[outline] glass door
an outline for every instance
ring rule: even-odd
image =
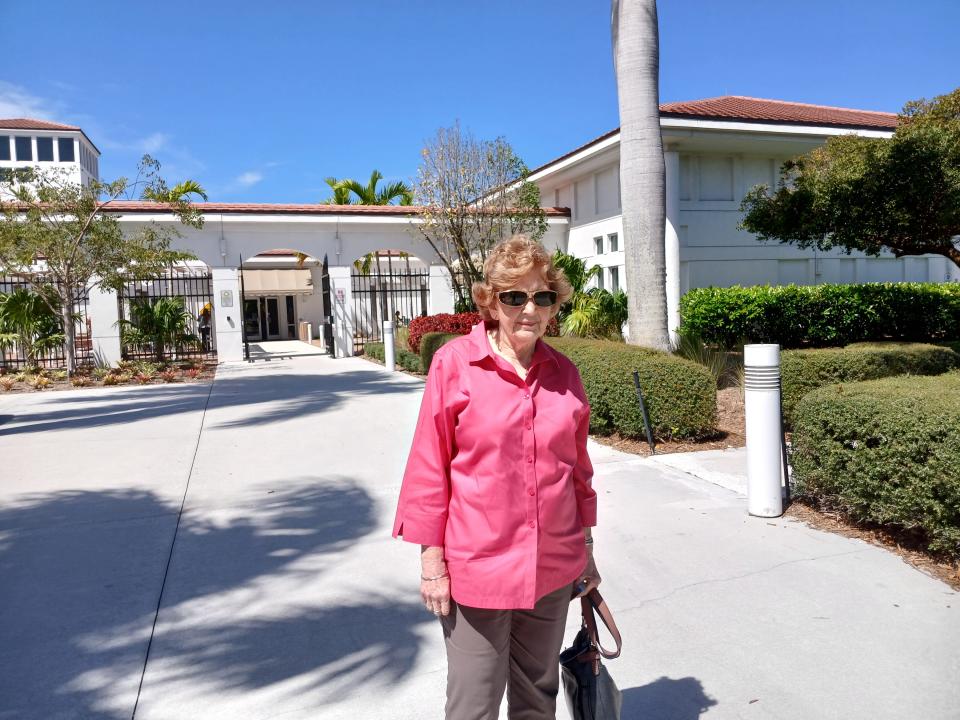
[[[243,314],[244,332],[248,340],[256,341],[261,339],[259,308],[259,302],[257,298],[247,299],[245,298],[243,302]]]
[[[266,311],[266,336],[270,339],[280,339],[280,328],[279,307],[278,298],[274,297],[264,298]]]

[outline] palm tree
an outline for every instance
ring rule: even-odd
[[[659,120],[658,86],[659,64],[658,27],[656,0],[612,0],[611,31],[620,113],[620,156],[621,196],[626,282],[631,291],[629,305],[629,338],[631,343],[666,351],[670,348],[667,317],[665,241],[665,168]]]
[[[166,360],[166,350],[169,346],[175,352],[185,347],[200,345],[200,339],[188,330],[188,325],[192,318],[190,313],[186,310],[183,298],[179,296],[156,299],[152,301],[144,299],[134,302],[131,307],[131,320],[123,319],[117,321],[121,328],[122,342],[123,346],[132,346],[152,349],[156,362],[161,363]]]
[[[65,339],[60,323],[59,315],[55,310],[59,304],[57,293],[51,286],[41,286],[35,292],[24,288],[18,288],[7,294],[0,294],[0,349],[17,345],[23,353],[28,368],[38,367],[38,355],[63,346]]]
[[[383,176],[378,170],[373,170],[366,186],[353,179],[347,178],[339,180],[333,177],[329,177],[324,180],[334,192],[334,196],[324,201],[327,204],[389,205],[396,199],[400,205],[407,206],[411,205],[413,200],[413,191],[407,184],[401,181],[393,182],[379,189],[376,187]]]

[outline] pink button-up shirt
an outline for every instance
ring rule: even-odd
[[[483,322],[466,336],[448,342],[434,355],[402,484],[393,534],[413,543],[443,547],[454,601],[467,606],[498,609],[533,608],[536,600],[574,580],[587,564],[583,527],[596,525],[596,495],[591,486],[593,470],[586,448],[590,409],[577,369],[569,359],[539,340],[525,381],[511,365],[492,351]]]

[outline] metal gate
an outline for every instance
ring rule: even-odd
[[[396,327],[406,327],[411,319],[428,313],[429,290],[429,269],[411,270],[395,268],[387,257],[387,267],[374,266],[369,274],[364,274],[355,269],[352,273],[352,284],[354,335],[354,354],[362,354],[366,342],[382,342],[382,321],[393,320]]]
[[[331,298],[331,282],[329,274],[329,268],[327,255],[324,255],[321,277],[321,288],[323,308],[324,309],[323,338],[325,346],[330,357],[336,357],[336,352],[334,345],[334,332],[333,328],[334,310]]]
[[[139,308],[155,305],[156,301],[162,298],[177,298],[184,308],[186,339],[174,345],[164,342],[164,347],[156,347],[157,339],[152,338],[148,327],[144,327],[140,333],[121,331],[121,354],[124,359],[141,360],[199,358],[216,359],[216,345],[215,320],[213,313],[212,274],[208,268],[189,265],[173,265],[161,276],[126,279],[117,298],[119,317],[133,323],[131,327],[138,330],[138,323],[147,323],[147,316]]]

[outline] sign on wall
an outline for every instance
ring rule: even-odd
[[[221,307],[233,307],[233,294],[232,290],[222,290],[220,294],[220,301]]]

